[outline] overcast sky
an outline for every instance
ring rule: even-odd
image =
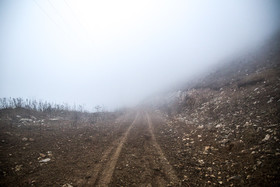
[[[135,104],[151,94],[165,89],[180,81],[185,80],[232,54],[256,46],[279,28],[279,0],[192,0],[172,0],[168,1],[160,0],[156,1],[146,0],[133,1],[111,0],[4,0],[0,0],[0,97],[19,97],[46,100],[59,103],[66,102],[70,104],[85,104],[90,111],[96,105],[103,105],[109,109]]]

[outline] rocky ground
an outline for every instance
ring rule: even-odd
[[[172,102],[158,108],[165,112],[167,128],[159,125],[155,128],[158,139],[176,170],[182,179],[184,179],[186,185],[194,186],[199,185],[252,186],[278,186],[280,182],[279,166],[280,158],[280,146],[279,142],[280,124],[280,64],[280,50],[279,40],[274,39],[269,44],[262,47],[260,52],[254,53],[237,59],[229,65],[227,64],[211,74],[200,80],[188,88],[177,92],[176,97]]]
[[[280,83],[280,78],[276,79],[277,84],[267,85],[267,82],[262,82],[247,88],[224,87],[218,91],[205,88],[203,89],[192,89],[187,91],[186,108],[180,113],[165,120],[168,127],[157,126],[156,128],[158,139],[166,150],[174,149],[172,151],[165,151],[177,170],[189,185],[203,184],[224,185],[229,186],[233,185],[250,186],[278,186],[280,181],[279,174],[280,149],[279,145],[279,108],[280,100],[278,90]]]

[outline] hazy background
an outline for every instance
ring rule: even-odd
[[[137,1],[73,0],[0,0],[0,97],[19,97],[35,99],[41,99],[59,103],[66,102],[70,104],[85,104],[88,110],[92,110],[95,105],[103,105],[109,110],[135,104],[151,94],[163,90],[204,70],[222,59],[257,45],[279,29],[280,12],[278,0],[219,0],[191,1],[183,0],[157,1],[143,0]]]

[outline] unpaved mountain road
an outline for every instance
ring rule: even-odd
[[[169,163],[159,145],[153,132],[153,123],[150,114],[144,111],[135,113],[135,118],[131,124],[123,134],[122,136],[115,141],[103,152],[99,162],[94,166],[93,170],[88,173],[89,178],[84,185],[93,186],[178,186],[180,184],[175,172]],[[124,118],[123,120],[129,120]]]
[[[169,117],[163,112],[146,109],[130,110],[123,115],[98,123],[88,123],[82,122],[73,127],[73,122],[64,120],[46,121],[44,125],[33,123],[21,125],[15,120],[11,121],[17,113],[6,113],[10,118],[0,120],[0,186],[62,186],[66,187],[93,186],[141,186],[145,187],[158,186],[279,186],[279,142],[276,138],[266,140],[269,132],[276,137],[280,129],[275,125],[262,126],[267,131],[259,131],[259,136],[253,136],[257,131],[254,126],[245,124],[243,128],[238,128],[233,125],[224,126],[219,125],[203,126],[191,122],[189,118],[175,117]],[[228,141],[224,143],[224,136],[227,136]],[[47,162],[41,161],[48,158]],[[235,134],[229,137],[229,133]]]
[[[42,126],[36,123],[32,123],[24,125],[18,125],[18,121],[9,121],[13,116],[4,120],[0,120],[0,137],[2,141],[0,148],[0,186],[94,186],[180,186],[180,181],[174,169],[165,155],[165,153],[157,141],[157,137],[154,132],[154,113],[143,110],[132,110],[119,117],[113,118],[110,120],[92,124],[82,123],[72,126],[73,122],[64,120],[46,121]],[[48,161],[43,162],[44,158]]]

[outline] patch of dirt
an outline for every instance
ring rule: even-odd
[[[118,119],[100,123],[92,124],[81,124],[77,128],[73,128],[71,121],[60,121],[60,120],[48,122],[41,124],[31,122],[30,124],[15,124],[11,126],[6,124],[12,123],[11,120],[4,120],[1,115],[0,127],[1,131],[0,136],[1,143],[0,150],[0,186],[61,186],[68,183],[79,186],[86,183],[92,176],[92,170],[97,163],[99,163],[103,153],[110,148],[112,142],[120,138],[131,123],[129,116],[124,119]],[[45,159],[51,159],[47,162],[41,162]]]

